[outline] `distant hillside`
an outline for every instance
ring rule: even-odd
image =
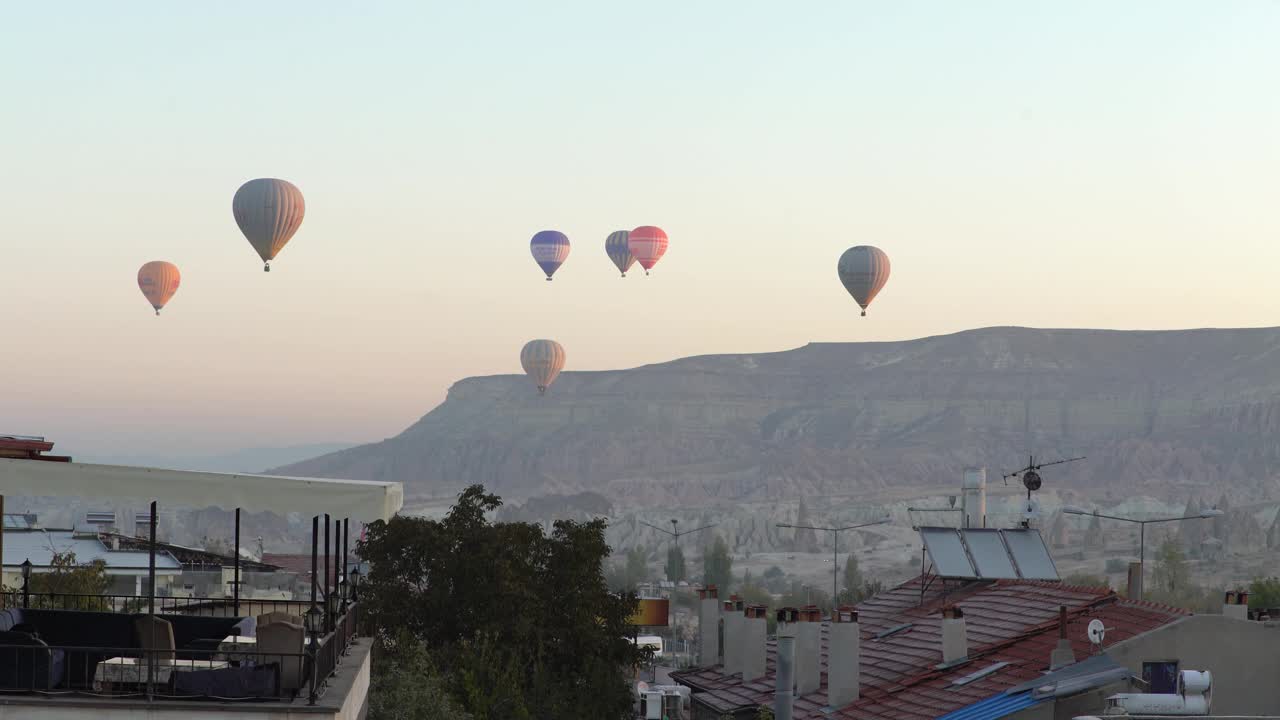
[[[403,481],[410,497],[425,497],[477,482],[512,498],[593,491],[624,507],[780,498],[951,483],[966,464],[1011,467],[1031,452],[1044,456],[1084,453],[1090,460],[1061,467],[1053,476],[1055,483],[1091,490],[1138,488],[1148,494],[1172,494],[1185,501],[1189,491],[1220,485],[1262,496],[1275,494],[1280,465],[1280,328],[1151,332],[990,328],[904,342],[817,344],[771,354],[703,356],[621,371],[564,373],[544,398],[521,375],[468,378],[453,385],[445,402],[398,436],[279,468],[281,473]]]
[[[137,455],[124,456],[110,455],[75,454],[76,460],[84,462],[148,466],[182,470],[193,470],[213,472],[257,473],[269,468],[296,462],[353,447],[356,443],[314,443],[304,445],[240,449],[220,454],[197,456]]]

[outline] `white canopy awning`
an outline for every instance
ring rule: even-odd
[[[121,466],[0,458],[0,495],[79,497],[92,498],[133,498],[158,501],[160,506],[184,505],[198,508],[213,507],[230,510],[240,508],[247,512],[299,513],[310,516],[326,514],[365,523],[390,519],[403,505],[403,488],[401,483],[215,473]]]

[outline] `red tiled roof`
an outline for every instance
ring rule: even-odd
[[[61,462],[68,462],[72,459],[68,456],[55,456],[42,454],[52,450],[54,443],[43,438],[2,435],[0,439],[0,457],[6,458],[27,459]]]
[[[938,579],[922,595],[919,577],[868,600],[858,606],[861,636],[860,699],[832,714],[825,713],[826,697],[827,625],[821,631],[823,686],[816,692],[795,698],[795,720],[864,720],[879,719],[910,720],[934,718],[991,696],[1047,672],[1050,655],[1058,640],[1059,606],[1068,607],[1068,635],[1078,660],[1092,652],[1084,631],[1089,621],[1099,617],[1108,628],[1107,642],[1119,642],[1189,615],[1185,610],[1121,598],[1110,590],[1031,581],[974,582],[945,589]],[[695,689],[695,699],[724,714],[773,703],[775,640],[768,641],[767,675],[749,683],[723,674],[721,666],[673,673],[672,678]],[[941,607],[950,603],[964,610],[970,661],[941,671],[935,668],[941,661]],[[952,684],[954,680],[1000,662],[1010,663],[988,676],[960,687]],[[910,622],[911,627],[880,639],[874,637],[881,632]]]

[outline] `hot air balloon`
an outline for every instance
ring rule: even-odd
[[[562,232],[551,230],[544,230],[535,234],[530,243],[531,252],[535,260],[544,272],[548,281],[552,281],[552,276],[568,257],[570,250],[569,238]]]
[[[652,226],[640,226],[631,231],[628,238],[628,247],[631,253],[646,271],[646,275],[664,254],[668,245],[668,238],[666,233],[658,227]]]
[[[888,256],[878,248],[871,246],[855,246],[845,251],[840,258],[838,264],[838,275],[845,288],[862,309],[861,315],[866,316],[866,309],[887,282],[890,272],[890,262]]]
[[[138,272],[137,281],[140,289],[158,316],[160,311],[178,290],[180,283],[180,273],[178,268],[171,263],[163,261],[151,261],[142,265]]]
[[[233,214],[240,229],[264,262],[264,271],[270,271],[269,263],[289,241],[299,228],[305,214],[305,203],[301,192],[292,184],[284,180],[269,178],[259,178],[247,182],[238,189],[233,199]]]
[[[637,260],[629,248],[629,231],[617,231],[607,235],[605,246],[606,253],[621,272],[621,276],[625,278],[625,274]]]
[[[522,349],[520,356],[521,364],[525,372],[536,384],[540,394],[545,393],[546,389],[553,383],[564,366],[566,356],[563,347],[554,340],[538,339],[527,342]]]

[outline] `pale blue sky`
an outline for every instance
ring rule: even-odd
[[[0,408],[0,431],[45,433],[74,451],[135,450],[152,438],[172,452],[388,436],[426,412],[458,377],[518,371],[517,350],[530,337],[554,337],[566,346],[570,370],[625,367],[699,353],[772,351],[813,341],[898,339],[996,324],[1133,328],[1276,325],[1280,314],[1277,190],[1280,186],[1280,3],[1271,1],[965,2],[336,3],[312,2],[11,3],[0,8],[1,133],[0,204],[6,254],[0,273],[0,301],[30,324],[5,344],[4,369],[22,385]],[[306,195],[308,216],[267,276],[230,217],[230,199],[241,182],[260,175],[288,178]],[[607,232],[643,224],[666,227],[672,247],[651,278],[618,279],[602,249]],[[894,260],[890,284],[863,320],[835,277],[836,259],[847,246],[881,246]],[[133,284],[138,265],[164,258],[183,268],[183,288],[158,320]],[[553,284],[544,282],[528,252],[528,237],[545,227],[566,231],[575,248]]]

